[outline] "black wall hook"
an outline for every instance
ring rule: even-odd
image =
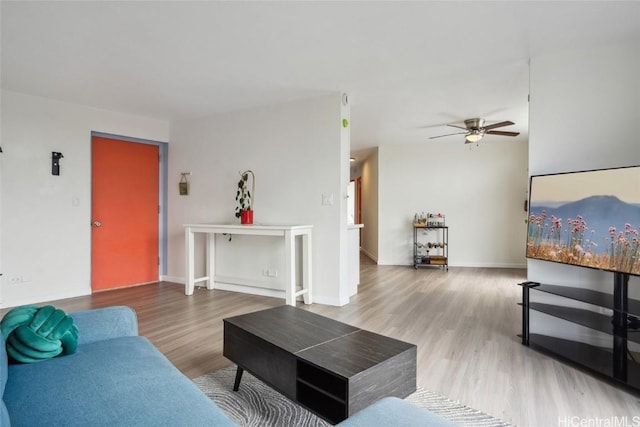
[[[62,153],[60,152],[52,152],[52,175],[60,175],[60,167],[59,160],[64,157]]]

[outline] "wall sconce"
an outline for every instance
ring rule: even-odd
[[[179,183],[179,194],[181,195],[185,195],[185,196],[189,194],[189,183],[187,177],[191,175],[191,172],[184,172],[182,173],[181,174],[181,179]]]
[[[64,157],[62,153],[60,152],[52,152],[52,175],[56,176],[60,175],[60,165],[59,163],[60,159]]]

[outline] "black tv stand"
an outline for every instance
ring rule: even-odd
[[[614,273],[614,291],[613,295],[614,309],[612,321],[613,329],[613,352],[614,356],[613,369],[613,375],[615,379],[626,382],[628,370],[628,348],[627,344],[628,340],[628,289],[629,275],[621,273]],[[640,389],[640,384],[637,385]]]
[[[633,358],[628,349],[628,342],[640,343],[640,301],[628,298],[629,275],[625,273],[614,273],[613,288],[612,294],[581,288],[544,284],[529,281],[518,284],[523,287],[522,304],[522,344],[551,353],[555,354],[632,388],[640,391],[640,357]],[[530,331],[530,309],[539,312],[610,335],[612,340],[611,348],[607,348],[556,337],[532,333]],[[590,304],[613,311],[611,316],[584,309],[530,301],[530,291],[548,293],[558,297]]]

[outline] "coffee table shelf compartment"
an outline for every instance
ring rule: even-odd
[[[330,373],[326,371],[304,362],[298,359],[297,366],[297,377],[298,385],[303,384],[308,387],[313,388],[329,396],[334,399],[344,403],[347,397],[347,384],[346,379]]]
[[[347,417],[347,383],[345,379],[325,371],[298,359],[297,366],[297,392],[296,401],[308,409],[318,414],[330,422],[335,424],[343,420]]]

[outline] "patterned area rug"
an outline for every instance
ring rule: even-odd
[[[326,427],[331,425],[307,410],[288,399],[245,371],[238,392],[232,391],[236,370],[235,365],[194,379],[195,384],[221,408],[237,423],[241,426],[291,426]],[[439,394],[418,388],[418,390],[406,398],[407,401],[433,412],[461,426],[478,427],[494,427],[511,426],[506,422],[451,400]]]

